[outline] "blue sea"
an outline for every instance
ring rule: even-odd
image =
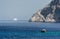
[[[29,22],[15,21],[0,21],[0,39],[60,39],[60,23],[50,23],[36,22]],[[46,32],[45,33],[41,32],[42,29],[46,29]]]

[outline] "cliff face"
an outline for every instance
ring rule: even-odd
[[[29,21],[34,22],[60,22],[60,0],[53,0],[49,3],[51,4],[49,4],[41,10],[38,11],[34,14],[33,15],[29,20]]]

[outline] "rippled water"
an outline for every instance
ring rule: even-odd
[[[0,32],[0,39],[60,39],[60,32],[45,32],[47,33],[36,32],[26,31],[22,31],[20,32]]]
[[[60,26],[59,28],[60,24],[60,23],[0,23],[0,39],[60,39]],[[48,31],[44,33],[43,32],[42,34],[41,29],[43,29],[44,28]]]

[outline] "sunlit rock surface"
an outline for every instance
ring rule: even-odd
[[[41,10],[39,10],[34,14],[33,15],[29,20],[31,22],[60,22],[60,0],[52,0],[48,5]]]

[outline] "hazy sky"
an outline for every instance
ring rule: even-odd
[[[37,10],[41,9],[47,5],[51,0],[0,0],[0,20],[13,20],[11,19],[16,18],[20,20],[28,20]]]

